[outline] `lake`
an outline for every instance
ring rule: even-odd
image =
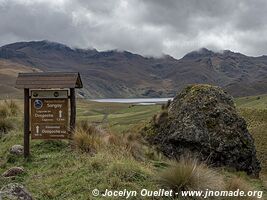
[[[168,101],[168,100],[172,100],[174,98],[128,98],[130,99],[124,98],[112,98],[108,99],[91,99],[91,101],[99,102],[103,102],[108,103],[108,102],[113,103],[132,103],[142,105],[150,105],[160,103],[164,103]]]

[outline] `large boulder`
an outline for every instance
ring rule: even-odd
[[[166,110],[155,116],[150,124],[144,128],[143,132],[147,140],[158,147],[165,155],[171,158],[178,158],[186,154],[197,156],[200,160],[205,161],[214,166],[226,166],[240,171],[244,171],[251,175],[258,176],[260,171],[260,164],[256,156],[256,152],[253,139],[247,128],[245,120],[238,115],[234,103],[233,98],[218,87],[207,85],[190,85],[184,89],[181,93],[177,95]]]

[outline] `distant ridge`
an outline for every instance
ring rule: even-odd
[[[146,57],[126,51],[121,51],[113,50],[100,52],[95,49],[79,49],[71,48],[63,44],[42,40],[44,41],[21,42],[10,44],[0,47],[0,76],[4,78],[5,74],[3,68],[1,71],[1,62],[9,62],[16,63],[27,68],[44,71],[80,71],[84,85],[84,89],[80,91],[80,95],[92,98],[108,98],[153,97],[172,97],[186,85],[196,83],[207,83],[221,86],[231,94],[235,96],[244,96],[264,94],[267,93],[267,56],[251,57],[238,53],[227,50],[220,52],[214,52],[205,48],[190,52],[180,59],[176,59],[168,55],[158,58]]]

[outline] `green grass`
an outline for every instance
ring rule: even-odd
[[[265,183],[265,187],[267,187],[267,95],[263,95],[259,96],[256,96],[244,97],[236,99],[236,104],[240,114],[243,116],[247,123],[248,127],[248,128],[254,139],[257,152],[257,156],[261,163],[262,170],[261,173],[261,177],[264,181]]]
[[[139,190],[143,188],[152,189],[156,190],[161,187],[156,180],[159,173],[167,164],[165,158],[156,160],[148,159],[139,162],[126,152],[120,151],[111,151],[105,148],[99,151],[93,156],[72,149],[67,141],[43,141],[37,140],[31,141],[31,156],[29,160],[25,160],[21,157],[11,155],[9,152],[10,147],[15,144],[23,144],[22,125],[23,117],[21,112],[14,119],[18,125],[18,129],[9,133],[0,139],[0,174],[12,166],[23,166],[27,172],[13,179],[7,179],[0,176],[0,188],[8,183],[18,182],[23,184],[33,195],[37,199],[102,199],[100,198],[92,198],[91,191],[96,188],[102,191],[105,189],[122,189]],[[160,105],[142,106],[128,104],[112,103],[100,103],[83,100],[78,100],[77,105],[77,121],[86,120],[97,124],[104,123],[106,128],[114,134],[118,134],[131,132],[151,119],[154,114],[160,111]],[[246,119],[250,131],[254,137],[259,159],[261,160],[263,169],[261,176],[263,180],[267,181],[266,175],[267,173],[267,112],[266,110],[267,96],[261,96],[260,100],[256,97],[240,98],[235,101],[241,115]],[[247,183],[258,190],[266,190],[262,181],[250,178],[242,173],[236,174],[247,181]],[[220,172],[227,180],[237,175],[230,172]],[[22,101],[17,100],[21,111],[23,107]]]
[[[7,179],[0,176],[0,188],[5,185],[11,182],[19,182],[26,186],[36,199],[92,199],[91,191],[96,188],[102,191],[105,189],[123,189],[140,190],[143,188],[157,189],[157,185],[153,178],[154,166],[153,161],[149,162],[139,162],[129,155],[124,155],[125,152],[111,152],[105,148],[93,156],[81,152],[77,150],[72,150],[68,141],[41,141],[35,140],[31,141],[31,158],[28,160],[9,154],[10,147],[15,144],[23,144],[23,139],[22,128],[18,131],[12,131],[0,140],[0,175],[7,169],[13,166],[22,166],[26,169],[26,173],[13,179]],[[106,117],[106,126],[111,129],[114,133],[127,132],[131,127],[150,119],[154,113],[160,110],[160,106],[133,106],[129,104],[109,103],[101,103],[79,100],[77,104],[77,121],[85,120],[97,123],[102,123],[105,115]],[[21,124],[23,116],[21,112],[16,118]],[[22,110],[22,101],[16,101]]]
[[[87,120],[91,122],[98,123],[103,123],[101,122],[107,123],[111,130],[115,132],[121,132],[129,130],[140,123],[144,123],[151,119],[154,114],[160,110],[161,106],[159,105],[147,105],[147,106],[127,104],[115,103],[101,103],[89,101],[79,100],[78,105],[77,112],[78,120]]]
[[[0,188],[5,185],[11,182],[16,182],[21,183],[26,186],[36,199],[92,199],[91,191],[97,187],[101,192],[107,189],[120,189],[124,188],[132,189],[151,188],[155,187],[152,176],[152,166],[148,163],[140,163],[130,157],[126,157],[120,154],[112,155],[106,151],[100,151],[93,158],[87,154],[83,154],[77,151],[72,151],[66,141],[33,141],[31,144],[31,151],[32,155],[29,160],[25,160],[16,156],[8,154],[8,148],[14,144],[21,143],[22,139],[22,134],[11,133],[5,139],[0,142],[5,144],[0,146],[1,158],[0,173],[12,166],[22,166],[26,169],[26,173],[13,179],[0,178]]]
[[[263,174],[267,174],[267,95],[262,95],[260,96],[256,96],[244,97],[236,99],[236,104],[238,108],[239,112],[244,118],[246,120],[250,133],[252,134],[255,141],[256,148],[257,150],[257,154],[261,162],[262,166],[262,170]]]

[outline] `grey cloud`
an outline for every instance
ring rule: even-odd
[[[207,47],[215,50],[226,49],[257,56],[258,55],[267,54],[267,40],[264,38],[267,32],[266,20],[267,1],[263,0],[238,0],[234,1],[230,0],[143,0],[109,0],[105,1],[83,0],[61,0],[57,1],[49,0],[0,0],[0,46],[11,42],[48,39],[54,41],[61,42],[74,47],[85,48],[96,48],[100,50],[117,49],[122,50],[126,50],[145,55],[159,56],[166,53],[179,58],[189,51],[203,47]]]

